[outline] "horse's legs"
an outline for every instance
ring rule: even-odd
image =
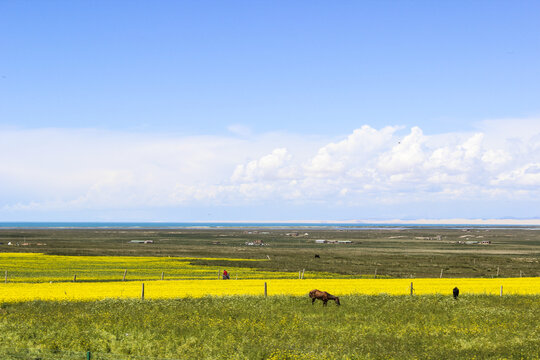
[[[313,305],[316,299],[317,298],[312,298],[312,305]]]
[[[328,296],[326,293],[322,296],[323,306],[326,306],[328,301]]]

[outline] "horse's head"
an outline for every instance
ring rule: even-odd
[[[335,302],[338,304],[336,305],[340,305],[340,302],[339,297],[335,297]]]

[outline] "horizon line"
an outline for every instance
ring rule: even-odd
[[[540,226],[540,218],[530,218],[526,219],[514,218],[485,219],[483,218],[459,218],[437,219],[368,219],[346,220],[209,220],[183,220],[179,221],[165,220],[124,220],[120,221],[114,220],[101,220],[97,221],[87,220],[66,220],[68,221],[56,220],[52,221],[40,220],[0,221],[0,224],[5,223],[203,223],[222,223],[233,224],[237,223],[260,224],[278,223],[289,224],[338,224],[363,225],[367,224],[388,225],[516,225],[529,225]]]

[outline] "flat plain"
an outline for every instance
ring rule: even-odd
[[[0,252],[31,252],[55,255],[191,257],[193,265],[206,265],[218,268],[239,267],[278,272],[297,272],[304,269],[308,272],[327,272],[339,275],[356,277],[373,275],[400,278],[440,277],[442,269],[444,277],[540,277],[540,228],[435,228],[391,228],[352,230],[309,228],[281,229],[142,229],[138,230],[114,229],[91,229],[29,230],[6,229],[0,230]],[[351,241],[351,243],[332,243],[318,244],[315,240],[340,241]],[[238,261],[234,259],[267,260],[271,261]],[[151,244],[131,242],[149,240]],[[260,242],[266,245],[245,245]],[[490,242],[486,246],[475,243]]]
[[[112,296],[102,299],[81,300],[64,290],[56,300],[0,300],[0,355],[2,359],[138,359],[380,359],[384,358],[407,359],[540,359],[540,296],[506,293],[499,297],[499,282],[520,283],[524,294],[535,294],[540,272],[540,230],[525,228],[422,228],[347,229],[292,228],[196,229],[31,229],[0,229],[0,265],[7,271],[6,284],[0,284],[0,295],[7,294],[10,287],[50,286],[48,293],[58,286],[132,286],[138,298],[142,281],[150,292],[157,283],[170,293],[177,284],[204,283],[210,287],[206,294],[160,297],[147,294],[145,300]],[[388,294],[364,295],[348,291],[346,282],[380,281],[394,284]],[[317,287],[340,295],[342,305],[312,303],[304,293],[306,288]],[[422,281],[444,284],[435,294],[420,291]],[[217,277],[224,268],[239,276],[240,280],[218,281]],[[246,295],[227,295],[227,287],[249,290]],[[451,289],[457,282],[463,291],[456,301],[451,295]],[[495,290],[472,291],[487,283],[494,283]],[[409,282],[418,283],[413,297],[408,294]],[[269,296],[264,298],[262,285],[266,281],[269,285]],[[295,284],[293,290],[278,291],[287,284]],[[304,274],[304,280],[298,280],[299,271]],[[255,286],[254,294],[248,286]]]

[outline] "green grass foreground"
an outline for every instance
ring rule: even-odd
[[[41,302],[4,303],[0,307],[0,359],[36,358],[47,359],[85,359],[85,351],[92,351],[92,359],[384,359],[540,359],[540,296],[485,296],[462,296],[457,301],[448,296],[343,296],[341,307],[332,302],[325,308],[319,300],[312,306],[309,297],[208,297],[196,299],[158,300],[153,301],[109,300],[90,302]]]

